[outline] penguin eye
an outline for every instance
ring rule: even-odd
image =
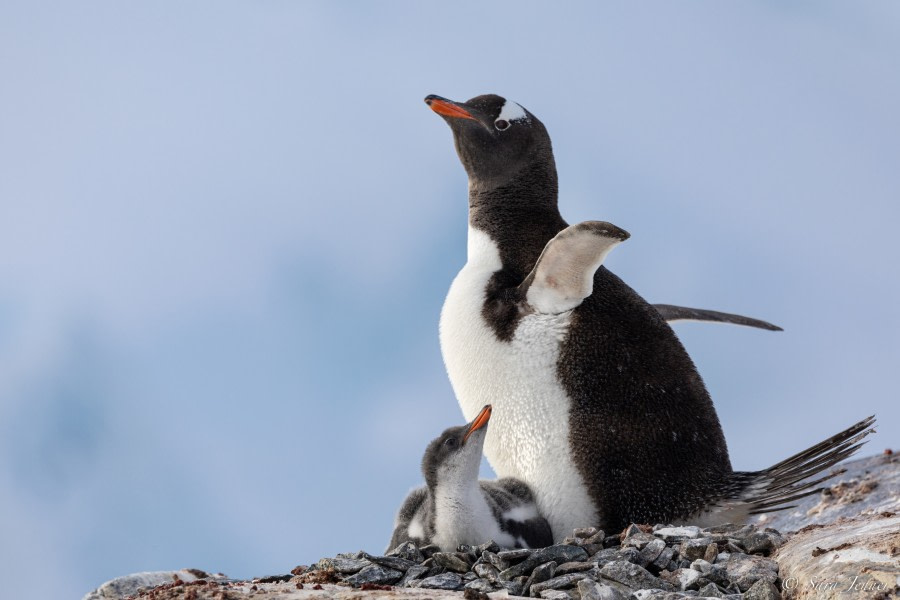
[[[452,448],[456,446],[456,440],[454,437],[450,437],[446,439],[444,443],[446,447]]]
[[[497,119],[494,124],[497,129],[501,131],[506,129],[510,126],[509,122],[503,119]]]

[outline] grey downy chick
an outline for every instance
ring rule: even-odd
[[[477,545],[492,540],[505,548],[533,548],[551,545],[553,541],[549,523],[540,515],[530,488],[522,481],[512,478],[504,478],[492,481],[478,479],[484,441],[491,414],[491,405],[486,405],[470,424],[448,428],[427,447],[421,464],[426,485],[410,492],[398,513],[388,551],[406,541],[412,541],[418,545],[435,544],[445,551],[455,551],[460,544]]]

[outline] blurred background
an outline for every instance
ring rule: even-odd
[[[863,454],[880,452],[900,439],[896,373],[900,364],[900,250],[900,5],[894,2],[491,3],[235,2],[7,2],[0,7],[0,568],[8,597],[32,596],[36,579],[48,597],[78,597],[109,578],[137,571],[194,567],[245,577],[279,573],[341,551],[383,551],[401,498],[421,479],[418,465],[426,443],[445,427],[463,422],[442,366],[436,326],[446,289],[465,260],[466,180],[446,125],[421,102],[430,92],[461,100],[492,91],[522,103],[548,126],[556,150],[563,215],[570,221],[608,219],[633,235],[606,263],[649,300],[711,308],[766,318],[786,328],[783,333],[690,323],[675,325],[713,394],[737,470],[761,469],[875,412],[881,427]]]

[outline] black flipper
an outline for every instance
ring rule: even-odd
[[[757,328],[773,331],[784,331],[781,327],[765,321],[740,315],[710,310],[684,307],[666,304],[655,304],[653,305],[664,319],[669,322],[684,320],[704,321],[726,323]]]

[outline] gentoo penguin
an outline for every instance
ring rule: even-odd
[[[498,414],[485,442],[485,454],[498,476],[520,478],[531,487],[557,541],[570,534],[573,528],[595,525],[612,532],[630,523],[741,522],[753,513],[781,508],[800,494],[813,493],[801,480],[833,465],[857,449],[872,422],[871,418],[790,459],[762,472],[733,472],[719,419],[699,373],[661,313],[600,263],[611,249],[628,234],[608,223],[588,222],[568,227],[557,209],[557,178],[550,140],[544,125],[521,105],[496,95],[483,95],[462,103],[431,95],[424,101],[450,125],[461,162],[469,176],[468,260],[451,285],[440,319],[440,344],[450,380],[467,419],[490,401]]]
[[[406,541],[412,541],[419,545],[436,544],[444,551],[455,551],[460,544],[477,545],[492,540],[505,548],[533,548],[551,545],[553,541],[548,522],[539,514],[530,489],[523,482],[510,478],[479,482],[478,475],[487,425],[492,413],[491,405],[486,405],[468,425],[449,428],[428,445],[421,465],[427,486],[413,490],[405,500],[397,516],[389,550]]]

